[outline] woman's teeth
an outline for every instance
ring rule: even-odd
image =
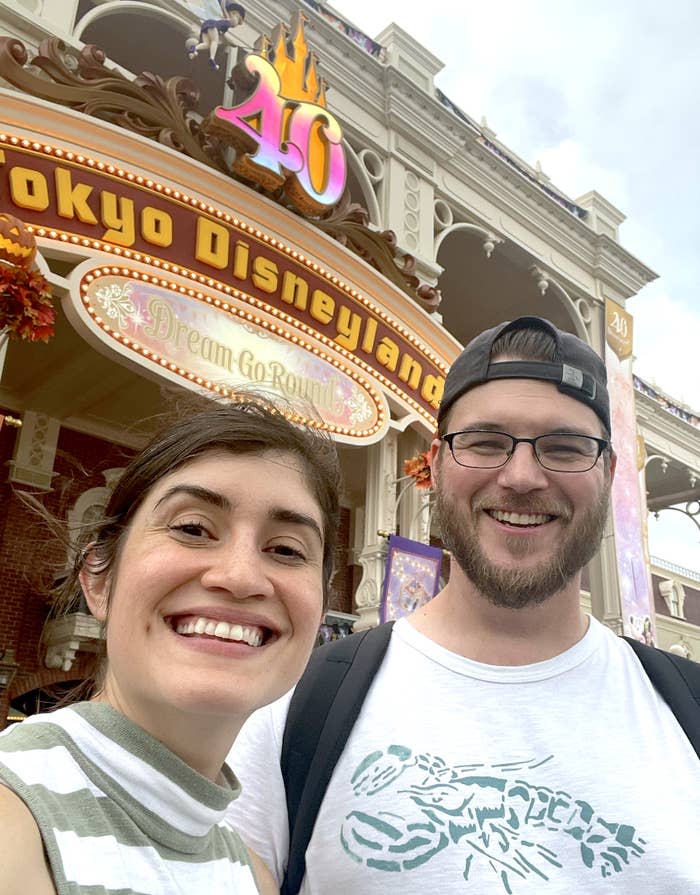
[[[175,627],[176,633],[183,635],[204,635],[226,640],[246,643],[252,647],[260,647],[263,642],[263,632],[260,628],[221,621],[212,620],[204,617],[197,618],[178,623]]]

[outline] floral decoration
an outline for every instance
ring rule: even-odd
[[[29,341],[39,341],[48,342],[54,335],[55,312],[50,284],[38,271],[19,266],[0,264],[0,335],[4,334]]]
[[[431,487],[431,480],[430,455],[428,451],[424,451],[415,456],[404,461],[404,471],[405,475],[413,477],[418,488],[425,489]]]

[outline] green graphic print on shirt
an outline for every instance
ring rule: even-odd
[[[339,838],[346,855],[361,864],[386,872],[409,871],[432,860],[441,850],[458,847],[464,854],[463,878],[468,884],[473,868],[485,862],[499,878],[507,895],[514,893],[514,884],[533,875],[545,881],[562,868],[557,853],[537,840],[553,843],[552,833],[573,838],[579,845],[581,863],[604,878],[623,872],[629,863],[645,854],[645,842],[632,826],[603,819],[587,801],[524,780],[553,758],[490,766],[481,764],[449,766],[439,757],[429,754],[413,754],[409,748],[393,744],[388,749],[371,753],[358,766],[351,780],[355,796],[364,800],[388,788],[395,796],[395,805],[406,803],[406,812],[355,810],[346,815]]]

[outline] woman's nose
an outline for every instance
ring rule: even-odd
[[[233,598],[242,599],[253,596],[268,596],[272,591],[272,586],[268,572],[265,554],[260,551],[259,547],[244,543],[233,546],[223,545],[210,553],[206,561],[201,577],[203,587],[227,591]]]

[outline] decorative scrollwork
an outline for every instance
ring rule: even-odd
[[[397,246],[396,234],[390,230],[380,232],[369,229],[369,214],[360,204],[352,202],[347,189],[336,208],[329,214],[314,222],[321,230],[361,257],[403,291],[418,301],[420,305],[430,311],[436,310],[441,300],[440,290],[427,284],[422,284],[414,272],[416,264],[413,255],[401,253]]]
[[[196,110],[200,92],[188,78],[177,76],[166,79],[146,71],[131,79],[105,65],[106,55],[99,47],[88,45],[79,50],[68,47],[60,38],[52,37],[41,42],[37,55],[30,60],[26,47],[18,39],[2,37],[0,41],[0,77],[20,91],[110,123],[160,143],[250,186],[250,181],[235,170],[235,160],[229,164],[226,144],[201,122]],[[363,259],[429,312],[435,311],[441,302],[440,290],[421,282],[415,274],[416,258],[398,249],[395,234],[391,231],[378,232],[369,228],[369,214],[358,204],[352,202],[348,190],[330,213],[321,218],[307,218],[313,224]],[[281,190],[265,193],[293,213],[298,213]]]
[[[189,79],[179,76],[166,79],[151,73],[144,73],[131,80],[119,72],[105,67],[105,52],[91,44],[79,51],[67,47],[61,39],[53,37],[41,42],[38,53],[28,66],[28,52],[20,41],[10,38],[0,38],[0,76],[21,91],[116,125],[161,143],[209,166],[229,173],[220,147],[212,145],[211,138],[201,133],[194,111],[200,93]]]

